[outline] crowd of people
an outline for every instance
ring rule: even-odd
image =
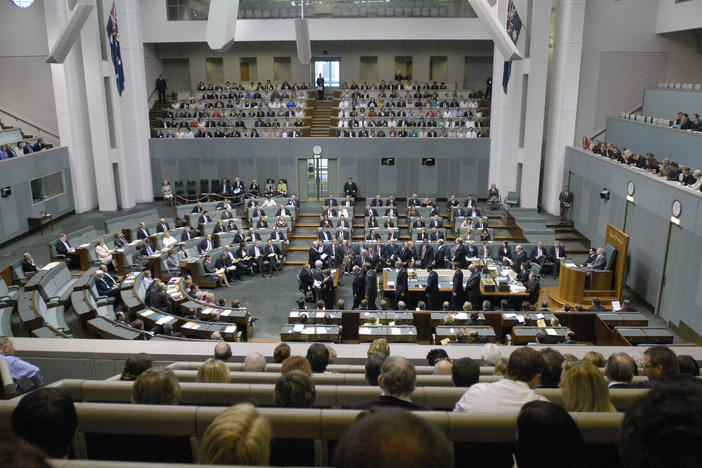
[[[39,137],[33,145],[23,140],[18,141],[16,145],[6,144],[0,146],[0,160],[9,159],[49,149],[49,146],[44,143],[43,138]]]

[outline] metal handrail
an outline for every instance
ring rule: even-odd
[[[28,125],[28,126],[55,138],[56,140],[60,140],[57,130],[51,130],[47,129],[40,125],[34,122],[30,121],[25,117],[19,115],[9,111],[3,108],[0,108],[0,113],[5,114],[16,120],[24,123]]]
[[[591,140],[595,140],[601,135],[605,133],[607,129],[606,125],[596,130],[594,135],[589,139]],[[643,103],[641,103],[626,111],[624,112],[627,113],[635,113],[641,111],[643,108]]]

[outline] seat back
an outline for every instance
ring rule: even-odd
[[[180,196],[184,195],[184,189],[183,182],[181,181],[175,181],[175,191],[176,195]]]
[[[209,194],[210,192],[210,184],[208,179],[201,179],[200,182],[200,193],[203,194]]]
[[[4,357],[0,356],[0,399],[8,399],[13,398],[16,394],[16,388],[12,376],[9,364]]]
[[[196,181],[194,180],[188,180],[187,183],[187,192],[188,196],[195,196],[197,192],[196,185]]]
[[[606,261],[605,270],[612,270],[615,268],[617,256],[618,252],[616,248],[608,244],[606,244],[604,250]]]

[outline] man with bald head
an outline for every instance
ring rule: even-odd
[[[381,407],[392,407],[406,409],[411,411],[416,410],[426,410],[428,409],[412,403],[410,396],[415,389],[416,377],[416,371],[413,365],[405,358],[394,356],[390,356],[384,362],[381,369],[381,373],[378,379],[378,385],[382,390],[380,397],[376,400],[360,402],[353,405],[352,409],[368,410],[372,408]]]
[[[258,352],[254,352],[246,356],[244,363],[244,372],[264,372],[266,368],[266,361],[264,356]]]
[[[441,359],[435,363],[432,373],[434,375],[452,375],[452,362],[446,359]]]
[[[214,358],[226,362],[231,358],[232,354],[231,348],[229,344],[224,342],[220,342],[215,346],[214,353]]]

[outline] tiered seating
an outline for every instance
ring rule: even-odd
[[[5,283],[4,279],[0,278],[0,336],[12,336],[13,334],[11,324],[11,316],[17,303],[20,291],[18,287],[13,285],[9,286]]]
[[[123,216],[109,219],[104,222],[105,232],[110,233],[121,231],[129,241],[133,241],[137,239],[136,233],[139,228],[139,223],[144,222],[151,234],[156,234],[156,228],[159,223],[160,217],[156,209],[146,211]],[[175,220],[167,217],[166,221],[172,228],[175,227]]]

